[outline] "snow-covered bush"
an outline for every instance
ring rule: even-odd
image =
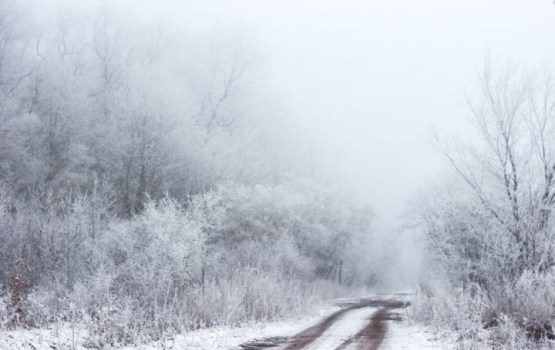
[[[10,312],[10,307],[7,295],[3,294],[0,294],[0,329],[5,329],[11,327],[11,318],[12,316]]]
[[[314,285],[299,280],[284,276],[280,277],[278,272],[265,271],[252,268],[245,268],[238,271],[228,278],[211,278],[205,282],[204,288],[195,288],[188,296],[186,304],[186,320],[188,329],[193,329],[217,325],[226,325],[233,326],[245,322],[269,321],[297,315],[310,310],[321,302],[324,296],[316,290]]]
[[[20,210],[29,210],[37,220],[37,237],[23,235],[24,239],[37,239],[51,249],[43,251],[41,246],[33,247],[39,256],[26,262],[41,272],[27,277],[33,282],[31,292],[24,302],[24,310],[30,325],[44,326],[52,322],[66,322],[87,326],[90,335],[89,346],[103,347],[162,338],[179,332],[202,327],[274,320],[306,312],[349,285],[363,285],[366,278],[365,272],[356,268],[362,259],[373,259],[356,244],[371,239],[371,216],[366,209],[354,205],[310,182],[289,182],[284,184],[251,186],[231,184],[194,196],[183,202],[167,197],[160,200],[146,200],[142,212],[129,218],[110,218],[105,215],[105,204],[86,195],[65,197],[58,206],[42,211],[32,206]],[[20,226],[16,217],[10,228],[19,235],[28,227]]]
[[[543,273],[525,271],[514,285],[507,285],[491,293],[494,297],[491,307],[493,312],[497,315],[496,320],[509,325],[513,324],[519,326],[522,330],[529,338],[538,340],[555,339],[555,334],[554,330],[555,324],[555,275],[552,269]]]
[[[167,197],[159,202],[146,202],[144,211],[130,220],[117,220],[98,238],[95,247],[95,254],[91,261],[96,270],[92,280],[86,282],[96,292],[91,294],[90,304],[86,306],[94,324],[96,334],[109,335],[119,342],[129,341],[127,332],[131,331],[146,337],[158,338],[167,332],[173,332],[181,330],[186,317],[183,313],[182,304],[190,290],[200,283],[201,262],[204,246],[204,235],[199,224],[189,219],[181,205]],[[95,279],[105,282],[96,286]]]
[[[435,280],[420,285],[413,304],[412,310],[414,319],[430,326],[437,331],[442,332],[446,330],[456,333],[460,344],[466,344],[464,349],[472,349],[473,344],[480,342],[483,335],[483,320],[487,310],[488,301],[485,293],[477,285],[472,288],[454,288],[447,282],[442,282]]]
[[[357,270],[362,261],[368,262],[368,267],[379,261],[380,255],[357,249],[361,247],[369,247],[373,237],[370,229],[373,216],[367,207],[359,207],[309,181],[288,181],[282,184],[270,186],[259,185],[255,186],[228,185],[219,187],[216,195],[220,204],[205,212],[212,222],[219,222],[208,235],[209,247],[208,258],[220,262],[214,266],[223,265],[252,266],[274,269],[278,267],[284,275],[312,279],[316,278],[336,280],[342,279],[342,283],[355,284],[365,280],[370,269],[362,271]],[[214,198],[215,194],[209,193],[210,198]]]
[[[549,343],[546,337],[546,327],[551,327],[553,306],[545,294],[551,294],[553,289],[552,281],[545,281],[539,282],[537,277],[533,277],[535,288],[528,289],[531,275],[527,273],[520,286],[511,287],[506,285],[502,296],[498,290],[487,293],[478,286],[471,288],[455,288],[448,282],[441,282],[435,280],[420,284],[411,311],[411,317],[418,322],[428,325],[435,331],[449,338],[449,341],[458,343],[456,348],[466,350],[497,349],[501,350],[536,349],[549,348]]]

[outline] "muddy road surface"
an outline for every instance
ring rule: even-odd
[[[393,299],[372,298],[374,299],[365,299],[339,304],[342,308],[324,319],[317,324],[291,337],[277,337],[265,339],[257,339],[240,345],[239,349],[252,350],[268,349],[275,350],[378,350],[386,336],[389,322],[394,321],[399,321],[401,317],[400,311],[409,305],[405,302]]]

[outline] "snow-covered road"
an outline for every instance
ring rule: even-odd
[[[344,306],[344,308],[324,318],[318,323],[291,337],[284,337],[261,339],[245,343],[239,346],[243,349],[252,350],[264,349],[270,346],[277,350],[392,350],[440,349],[439,345],[429,341],[429,337],[418,328],[411,326],[403,317],[403,311],[409,304],[404,301],[391,298],[376,298],[353,301]]]
[[[357,309],[346,313],[336,320],[332,326],[312,342],[302,349],[313,350],[334,350],[341,347],[347,350],[352,348],[352,337],[364,329],[370,321],[371,317],[377,310],[375,307],[365,307],[367,308]]]

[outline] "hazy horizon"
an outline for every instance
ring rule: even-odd
[[[549,1],[522,2],[518,1],[469,1],[464,4],[433,0],[423,2],[399,1],[392,2],[351,0],[339,3],[332,1],[230,1],[162,0],[155,2],[118,1],[110,4],[124,13],[128,11],[146,21],[164,23],[190,31],[237,30],[250,39],[260,56],[264,82],[275,93],[280,115],[289,121],[305,139],[299,152],[306,155],[306,171],[356,194],[362,200],[372,205],[377,215],[378,225],[389,230],[396,227],[398,217],[405,208],[405,202],[418,188],[434,178],[444,167],[443,161],[430,144],[431,129],[449,135],[470,129],[465,96],[476,94],[475,83],[487,56],[501,63],[511,60],[533,68],[549,63],[555,56],[551,33],[555,32],[555,6]],[[95,7],[105,2],[91,0],[77,3],[61,0],[35,1],[38,14],[44,11],[50,15],[62,8],[83,9]]]

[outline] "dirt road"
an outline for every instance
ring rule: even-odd
[[[386,335],[389,321],[400,320],[401,316],[396,312],[408,306],[406,302],[390,299],[364,299],[347,303],[343,303],[340,310],[327,317],[317,324],[292,337],[279,337],[267,339],[255,340],[241,345],[240,348],[248,350],[272,349],[289,350],[378,350]]]

